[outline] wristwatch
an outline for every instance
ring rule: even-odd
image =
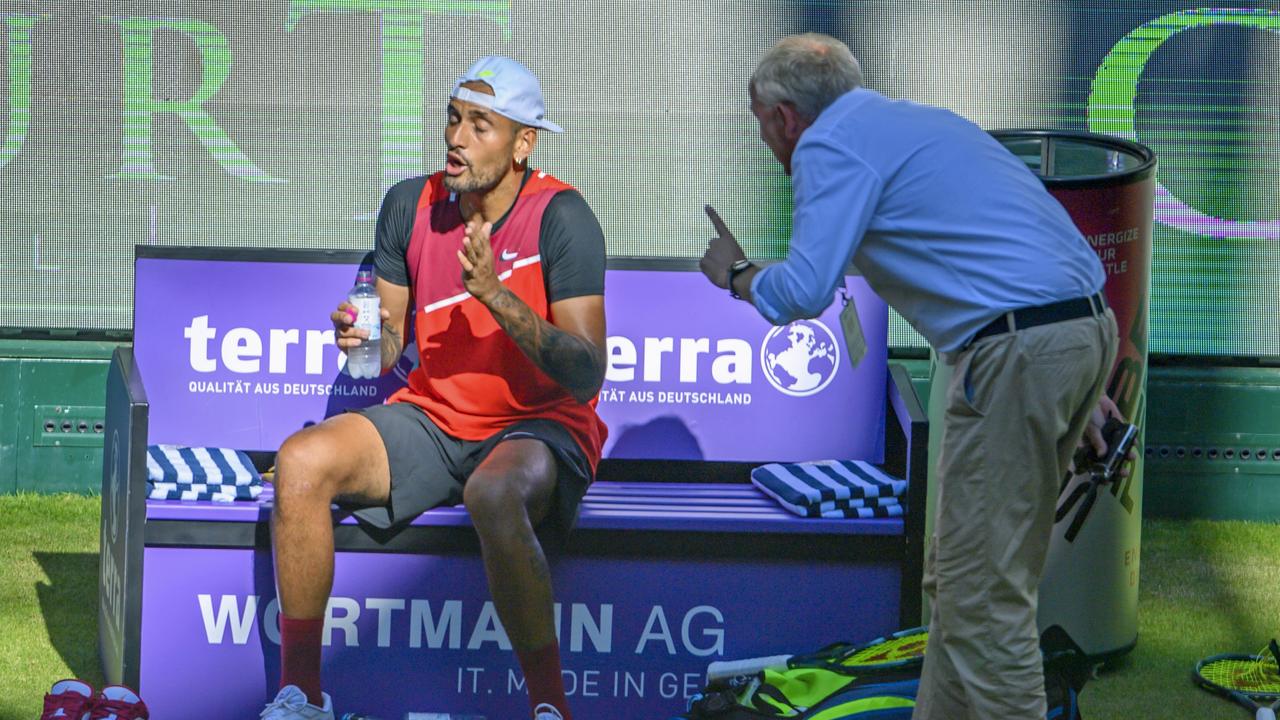
[[[729,266],[728,273],[728,288],[730,296],[735,299],[741,299],[741,295],[736,291],[733,284],[736,277],[743,271],[752,266],[752,262],[745,258],[736,261]]]

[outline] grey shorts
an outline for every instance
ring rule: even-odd
[[[357,518],[381,529],[406,523],[426,510],[442,505],[456,505],[462,502],[464,485],[468,477],[499,443],[507,439],[530,438],[540,440],[551,450],[557,461],[558,474],[552,508],[547,521],[558,525],[563,532],[571,529],[576,519],[579,504],[592,478],[590,466],[582,450],[563,426],[553,420],[537,419],[519,421],[483,440],[471,441],[454,438],[439,429],[421,409],[407,401],[367,407],[358,412],[372,422],[381,436],[388,455],[391,478],[390,500],[384,505],[362,507],[353,511]]]

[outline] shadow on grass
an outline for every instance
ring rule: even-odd
[[[1202,589],[1205,610],[1221,618],[1220,629],[1228,632],[1213,638],[1204,638],[1214,643],[1205,650],[1206,656],[1222,652],[1252,653],[1267,642],[1278,630],[1266,626],[1265,617],[1270,613],[1260,612],[1257,595],[1249,589],[1250,582],[1256,583],[1265,572],[1261,549],[1248,545],[1249,529],[1232,532],[1218,526],[1205,523],[1192,523],[1187,528],[1185,546],[1192,555],[1184,562],[1201,564],[1209,580]]]
[[[35,588],[41,611],[51,644],[75,676],[99,688],[104,683],[97,650],[98,640],[98,590],[99,556],[92,553],[66,553],[34,552],[34,557],[50,581],[37,583]]]

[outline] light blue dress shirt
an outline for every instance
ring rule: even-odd
[[[1061,205],[1022,161],[973,123],[947,110],[891,99],[860,87],[837,99],[802,135],[791,160],[794,201],[793,231],[788,258],[759,272],[750,284],[754,305],[774,325],[815,316],[829,306],[851,260],[874,290],[939,352],[958,351],[975,332],[1006,311],[1089,295],[1100,290],[1106,277],[1099,260]]]

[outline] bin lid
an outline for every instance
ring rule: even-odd
[[[992,136],[1017,156],[1050,187],[1095,187],[1130,184],[1153,176],[1156,168],[1156,157],[1153,151],[1141,144],[1112,136],[1093,133],[1058,130],[1004,129],[991,131]]]

